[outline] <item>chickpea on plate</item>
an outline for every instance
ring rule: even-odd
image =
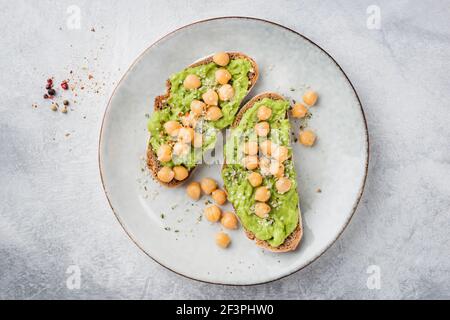
[[[236,215],[232,212],[223,212],[220,206],[226,204],[227,200],[227,195],[225,191],[218,188],[218,184],[213,178],[205,178],[198,182],[194,181],[189,184],[186,189],[186,193],[192,200],[197,201],[201,198],[202,194],[210,195],[213,200],[216,204],[206,207],[204,211],[204,215],[207,220],[212,223],[216,223],[220,222],[223,228],[231,230],[237,229],[239,224]],[[222,231],[216,235],[216,242],[219,247],[226,248],[231,244],[231,237]]]

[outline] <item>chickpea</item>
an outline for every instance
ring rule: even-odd
[[[231,243],[231,239],[228,234],[224,233],[225,232],[221,232],[216,235],[216,244],[220,247],[224,249],[226,249],[229,245]]]
[[[284,174],[284,165],[277,161],[272,161],[274,162],[271,162],[269,170],[272,175],[278,178],[283,176]]]
[[[270,174],[270,160],[267,158],[264,157],[260,159],[259,165],[261,170],[261,174],[265,176],[266,176]]]
[[[263,154],[267,156],[270,156],[272,152],[272,145],[273,145],[271,141],[270,140],[266,140],[260,143],[260,149]]]
[[[218,94],[212,89],[208,89],[202,96],[203,101],[208,105],[213,106],[217,106],[218,104]]]
[[[269,134],[270,130],[270,126],[268,122],[260,122],[256,124],[255,127],[256,134],[261,137],[265,137]]]
[[[227,101],[231,100],[234,96],[235,92],[234,93],[234,88],[229,84],[223,84],[218,90],[218,94],[221,101]]]
[[[178,130],[182,127],[180,123],[176,121],[172,120],[170,121],[169,121],[164,124],[164,128],[167,134],[168,134],[171,136],[175,136],[178,134]]]
[[[261,186],[263,187],[258,187],[255,192],[255,199],[256,201],[265,202],[269,200],[271,195],[269,188],[265,186]]]
[[[195,133],[194,136],[194,140],[193,144],[195,148],[201,148],[203,144],[203,135],[200,133]]]
[[[277,146],[274,151],[273,149],[272,155],[273,159],[274,158],[281,163],[282,163],[288,159],[289,157],[289,149],[285,146]]]
[[[180,156],[184,156],[188,154],[190,150],[190,145],[183,143],[179,142],[175,143],[175,144],[173,148],[173,155]]]
[[[200,199],[201,195],[201,190],[200,183],[196,182],[193,182],[189,184],[186,191],[187,191],[187,195],[192,199],[196,201]]]
[[[310,147],[314,145],[316,138],[316,137],[313,131],[309,130],[305,130],[305,131],[300,132],[299,139],[300,143],[306,146]]]
[[[310,90],[306,92],[303,97],[303,100],[307,105],[312,106],[317,102],[318,96],[316,92]]]
[[[269,119],[271,117],[272,113],[272,109],[264,105],[263,105],[259,107],[257,112],[257,116],[260,121],[265,121]]]
[[[201,82],[200,78],[197,75],[191,74],[184,79],[183,85],[187,90],[197,89],[201,86]]]
[[[219,189],[212,191],[212,197],[215,202],[219,205],[224,205],[227,201],[227,195],[225,191]]]
[[[220,208],[219,207],[215,205],[212,205],[204,209],[204,214],[207,220],[214,223],[219,221],[222,213]]]
[[[175,175],[174,176],[175,180],[180,181],[184,181],[189,175],[189,171],[183,166],[175,166],[173,169]]]
[[[268,204],[260,202],[257,202],[255,206],[255,214],[259,217],[261,218],[265,218],[269,217],[269,214],[271,210],[271,208]]]
[[[259,187],[262,183],[263,178],[262,177],[259,173],[255,172],[253,172],[249,174],[247,178],[252,186],[255,187]]]
[[[188,127],[184,127],[180,129],[178,133],[178,138],[179,142],[187,144],[189,144],[193,141],[195,133],[193,128]]]
[[[218,65],[223,67],[229,64],[230,59],[229,55],[225,52],[217,52],[213,57],[213,61]]]
[[[308,111],[307,107],[303,104],[299,103],[296,103],[292,108],[292,116],[295,118],[303,118],[307,115]]]
[[[206,108],[206,104],[204,102],[197,100],[193,100],[190,105],[190,108],[193,113],[197,116],[199,116],[203,113]]]
[[[171,136],[172,138],[172,140],[176,140],[177,136],[178,138],[179,130],[181,129],[177,129],[173,131]]]
[[[228,83],[231,79],[232,77],[230,73],[227,69],[223,68],[219,68],[215,73],[215,78],[218,83],[223,85]]]
[[[257,155],[258,153],[258,143],[255,141],[248,141],[248,142],[244,144],[244,153],[248,155]]]
[[[201,180],[201,188],[204,193],[208,195],[211,195],[213,191],[215,191],[216,190],[218,186],[216,181],[210,178],[205,178]]]
[[[248,170],[254,170],[258,167],[259,163],[258,157],[256,156],[248,156],[243,159],[244,165]]]
[[[171,168],[166,166],[164,166],[158,171],[157,176],[159,180],[165,183],[167,183],[171,182],[174,178],[175,174]]]
[[[196,116],[193,112],[189,112],[185,117],[184,115],[181,119],[181,123],[182,121],[183,126],[188,127],[195,127],[197,122],[196,117]]]
[[[169,162],[172,158],[172,150],[170,146],[166,144],[164,144],[160,146],[157,152],[157,156],[159,161],[162,162]]]
[[[237,229],[238,225],[238,220],[236,216],[233,212],[224,212],[221,219],[221,223],[225,228],[230,229]]]
[[[283,194],[287,192],[291,189],[292,185],[292,181],[289,179],[285,177],[280,177],[282,178],[279,178],[275,185],[278,192],[278,193]]]
[[[214,121],[218,120],[223,117],[223,114],[220,108],[216,106],[211,106],[213,107],[209,107],[206,113],[206,117],[205,118],[210,121]]]

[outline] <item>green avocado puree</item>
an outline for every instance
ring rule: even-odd
[[[170,77],[170,95],[163,110],[154,112],[148,122],[148,129],[151,135],[150,142],[152,149],[156,152],[162,144],[167,143],[171,139],[164,131],[163,124],[170,120],[180,121],[180,116],[184,115],[190,111],[190,104],[194,99],[201,100],[201,96],[209,89],[217,89],[221,86],[215,82],[215,73],[219,66],[212,62],[208,64],[186,69]],[[224,128],[232,124],[236,114],[242,101],[248,93],[249,81],[248,74],[252,68],[250,61],[243,59],[233,59],[225,68],[229,71],[232,77],[229,83],[233,86],[235,93],[233,98],[229,101],[219,101],[219,105],[223,113],[223,117],[216,121],[202,121],[201,130],[203,134],[203,144],[200,152],[192,148],[188,155],[182,157],[178,157],[168,163],[164,163],[165,166],[183,165],[190,169],[196,166],[201,160],[203,151],[213,148],[215,144],[217,130]],[[202,85],[200,88],[192,90],[185,89],[183,85],[184,79],[190,74],[194,74],[200,77]]]
[[[264,105],[272,109],[272,114],[268,121],[271,129],[268,139],[277,144],[288,147],[290,153],[292,153],[290,145],[290,124],[286,116],[290,102],[282,100],[274,100],[266,98],[256,103],[245,113],[238,126],[232,130],[230,138],[225,146],[225,151],[227,163],[222,172],[224,183],[228,193],[228,199],[233,205],[244,227],[255,234],[256,238],[267,241],[272,247],[277,247],[284,243],[285,239],[296,229],[299,221],[299,214],[296,172],[291,158],[284,162],[285,174],[292,182],[292,187],[286,194],[278,194],[275,186],[276,178],[270,175],[264,176],[262,186],[268,186],[271,192],[271,197],[268,202],[272,209],[268,218],[260,218],[254,214],[254,208],[256,201],[254,200],[256,188],[252,187],[247,178],[250,172],[237,159],[242,158],[242,151],[243,139],[257,139],[253,132],[253,128],[258,121],[257,111],[260,106]]]

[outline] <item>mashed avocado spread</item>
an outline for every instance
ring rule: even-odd
[[[209,89],[217,89],[221,86],[215,82],[215,73],[219,66],[212,62],[208,64],[186,69],[170,77],[170,96],[166,102],[166,106],[162,110],[154,112],[148,122],[148,129],[151,135],[150,142],[152,149],[156,152],[162,144],[169,142],[171,138],[164,131],[163,125],[168,121],[173,120],[178,121],[189,112],[191,103],[194,99],[201,100],[202,94]],[[234,90],[234,97],[229,101],[219,101],[219,106],[223,114],[223,117],[215,121],[200,120],[202,125],[196,126],[195,130],[203,135],[203,142],[200,152],[196,152],[193,147],[188,154],[182,157],[178,157],[163,165],[171,167],[178,165],[183,165],[190,169],[196,166],[201,160],[203,151],[213,148],[215,144],[217,130],[231,125],[242,101],[248,93],[249,81],[248,74],[252,68],[250,61],[243,59],[233,59],[225,68],[229,71],[232,77],[229,83],[231,84]],[[201,80],[201,88],[189,90],[183,87],[183,80],[191,74],[196,74]]]
[[[270,174],[262,173],[260,168],[253,170],[263,175],[263,186],[267,186],[271,192],[271,197],[267,203],[271,208],[268,218],[261,218],[255,215],[255,190],[250,183],[247,178],[251,172],[242,165],[242,146],[246,140],[257,139],[253,129],[258,120],[257,113],[259,107],[264,105],[272,109],[272,115],[268,120],[271,130],[267,139],[280,146],[288,147],[290,156],[292,152],[290,145],[290,124],[286,116],[289,106],[289,101],[264,99],[254,104],[252,108],[246,111],[237,127],[233,129],[230,138],[225,146],[226,160],[227,164],[222,171],[223,180],[228,193],[228,199],[233,205],[244,227],[255,235],[257,239],[265,240],[273,247],[277,247],[284,243],[285,239],[296,229],[299,221],[299,213],[296,174],[291,157],[284,162],[285,169],[284,176],[291,180],[292,186],[288,192],[283,194],[278,193],[275,187],[276,178]]]

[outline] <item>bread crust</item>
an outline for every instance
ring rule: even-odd
[[[188,176],[185,180],[181,181],[176,181],[175,179],[168,183],[161,182],[157,177],[157,173],[162,168],[161,164],[158,160],[156,154],[151,147],[149,141],[147,144],[147,165],[151,172],[153,176],[160,184],[170,188],[174,188],[179,186],[189,179],[193,172],[195,171],[196,167],[190,170]],[[249,79],[249,85],[247,95],[248,95],[256,83],[259,77],[259,69],[257,63],[250,57],[242,53],[238,52],[227,52],[231,59],[245,59],[251,62],[252,68],[248,75]],[[171,83],[168,79],[166,82],[166,93],[162,95],[156,97],[154,103],[154,111],[158,111],[163,109],[166,101],[170,96]],[[213,61],[213,54],[192,64],[187,67],[188,68],[195,67],[207,64]]]
[[[265,249],[272,252],[278,253],[282,253],[296,250],[303,236],[302,218],[300,208],[299,206],[299,220],[298,224],[296,228],[286,239],[283,244],[277,247],[273,247],[266,241],[257,239],[255,235],[244,227],[246,236],[251,240],[255,241],[256,245]],[[284,97],[276,93],[270,92],[266,92],[258,95],[253,98],[243,107],[241,109],[237,115],[232,127],[235,128],[238,126],[242,118],[246,111],[250,109],[255,103],[265,98],[276,100],[286,100]],[[226,162],[223,167],[224,169],[226,166]]]

